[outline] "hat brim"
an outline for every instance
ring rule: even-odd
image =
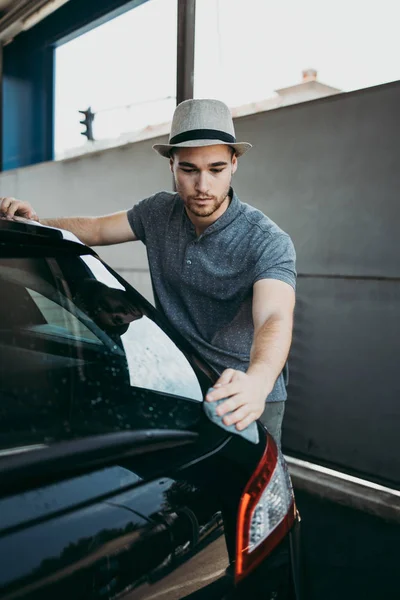
[[[166,158],[170,158],[170,152],[172,148],[189,147],[202,147],[216,145],[226,145],[232,147],[235,151],[237,156],[241,156],[251,148],[253,148],[251,144],[246,142],[236,143],[229,143],[213,139],[204,139],[200,140],[192,140],[171,145],[172,144],[156,144],[151,147],[162,156]]]

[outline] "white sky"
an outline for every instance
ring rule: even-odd
[[[276,89],[300,83],[302,69],[313,68],[317,70],[319,81],[346,91],[354,90],[400,79],[398,20],[399,0],[337,0],[330,2],[319,0],[197,0],[196,54],[195,61],[195,97],[219,98],[232,107],[270,97]],[[143,4],[57,49],[56,54],[56,118],[55,149],[56,155],[70,148],[86,144],[86,138],[79,133],[84,127],[78,122],[82,118],[77,111],[91,106],[97,114],[93,125],[96,139],[117,137],[122,133],[170,120],[175,106],[176,82],[176,25],[177,15],[176,0],[149,0]],[[119,107],[134,104],[129,110]]]

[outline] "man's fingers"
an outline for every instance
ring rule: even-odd
[[[1,206],[0,204],[1,209],[4,213],[8,214],[11,209],[15,206],[15,203],[19,203],[19,201],[12,197],[4,197],[2,198],[1,199]]]
[[[11,218],[14,217],[14,216],[18,209],[19,203],[18,205],[18,201],[12,200],[9,205],[7,211],[7,217]]]
[[[238,394],[232,397],[231,397],[221,404],[216,410],[217,415],[222,416],[235,410],[242,406],[244,402],[244,398]]]
[[[16,215],[23,217],[37,220],[37,216],[31,205],[27,202],[24,202],[11,197],[5,197],[1,198],[0,207],[0,213],[4,214],[8,218],[12,218]]]
[[[206,395],[206,401],[212,401],[219,400],[223,398],[228,397],[240,391],[240,387],[237,385],[240,380],[240,376],[245,374],[234,369],[226,369],[221,375],[217,382],[213,386],[213,390]]]
[[[215,389],[211,392],[206,396],[206,400],[213,401],[220,400],[224,398],[228,398],[242,391],[241,384],[237,382],[233,382],[224,385]]]
[[[250,425],[251,423],[257,419],[257,414],[253,412],[251,412],[239,422],[236,425],[236,429],[240,431],[241,431]]]
[[[213,387],[217,388],[221,386],[231,382],[234,375],[235,375],[236,371],[233,369],[225,369]]]
[[[247,404],[240,406],[238,409],[224,417],[223,422],[226,426],[230,425],[235,424],[241,421],[247,417],[250,414],[251,410]]]
[[[0,212],[4,214],[6,214],[9,206],[11,204],[12,198],[4,197],[3,196],[0,200],[1,200],[0,205]]]
[[[13,206],[14,202],[14,198],[9,198],[8,197],[2,199],[1,208],[1,212],[7,217],[11,217],[15,214],[14,213],[15,210]]]

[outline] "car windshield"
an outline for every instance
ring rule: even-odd
[[[189,427],[193,420],[193,405],[202,401],[206,387],[210,384],[210,375],[197,359],[183,353],[159,324],[157,314],[140,296],[114,276],[104,264],[92,255],[64,255],[0,259],[0,448],[18,447],[24,444],[47,443],[69,437],[124,429],[158,427]]]

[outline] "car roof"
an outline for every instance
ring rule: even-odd
[[[26,241],[26,236],[32,236],[32,242],[36,236],[47,238],[50,240],[63,240],[70,241],[84,245],[75,235],[70,232],[65,230],[47,226],[32,220],[16,217],[10,220],[0,216],[0,242],[5,236],[5,231],[7,240],[8,242],[10,239],[10,234],[15,234],[16,242],[21,233]]]

